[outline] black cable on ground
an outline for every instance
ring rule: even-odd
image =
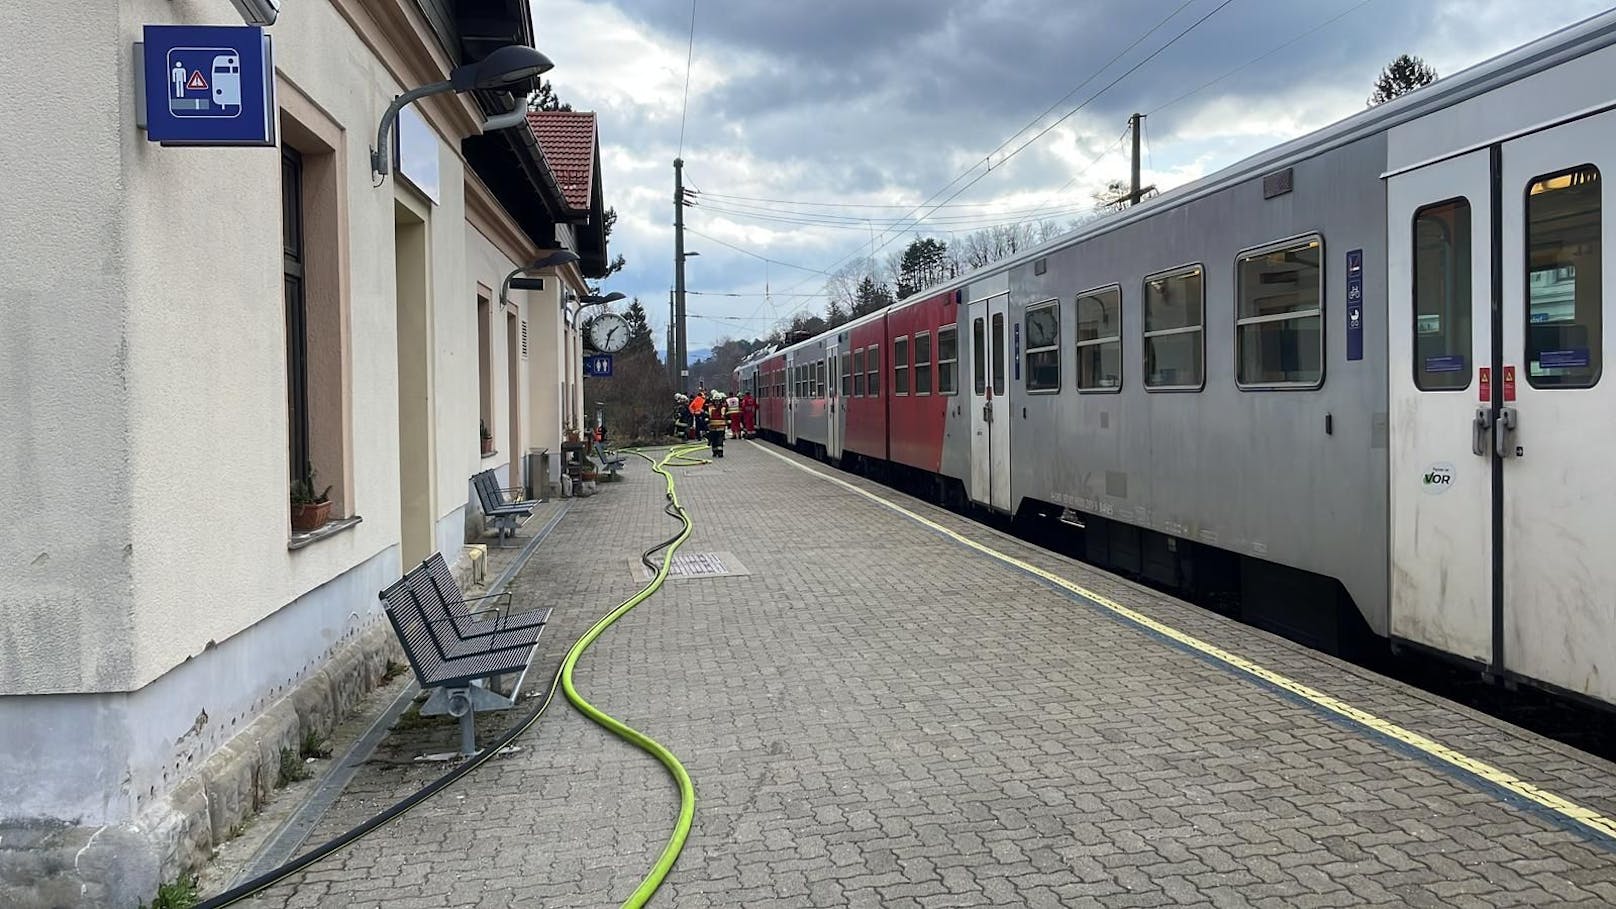
[[[554,700],[569,662],[564,656],[539,704],[494,742],[414,793],[360,824],[280,866],[197,904],[195,909],[221,909],[253,896],[325,859],[402,816],[483,765],[536,723]],[[665,513],[682,523],[681,530],[643,554],[642,559],[656,574],[631,600],[615,608],[611,613],[617,613],[631,602],[642,599],[659,587],[665,576],[658,565],[649,561],[650,555],[672,545],[688,534],[689,528],[673,494],[668,492]],[[674,448],[664,459],[661,466],[673,463],[676,456],[687,463],[694,461]]]

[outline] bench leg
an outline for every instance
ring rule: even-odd
[[[476,745],[475,710],[468,705],[468,709],[459,718],[459,724],[461,735],[461,754],[468,757],[475,754],[477,750]]]

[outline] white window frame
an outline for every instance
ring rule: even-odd
[[[1235,256],[1234,267],[1235,290],[1232,309],[1235,320],[1234,339],[1234,377],[1237,388],[1244,390],[1313,390],[1322,387],[1325,377],[1328,351],[1325,327],[1326,257],[1323,235],[1318,232],[1289,238],[1242,251]],[[1242,265],[1248,259],[1276,252],[1307,247],[1315,244],[1319,251],[1318,280],[1318,306],[1310,310],[1299,310],[1261,316],[1241,317],[1242,287]],[[1319,372],[1317,380],[1306,382],[1266,382],[1244,383],[1240,381],[1242,327],[1275,322],[1300,320],[1317,317],[1319,324],[1318,340]],[[1203,280],[1203,308],[1204,304],[1204,284]]]
[[[1200,392],[1205,388],[1207,371],[1205,330],[1206,326],[1206,293],[1207,273],[1203,263],[1189,263],[1178,267],[1145,276],[1141,284],[1141,329],[1149,325],[1148,310],[1150,296],[1147,285],[1153,280],[1168,280],[1193,274],[1200,274],[1199,322],[1194,326],[1190,326],[1152,331],[1142,331],[1141,353],[1144,358],[1141,364],[1148,364],[1149,340],[1158,337],[1194,333],[1199,336],[1201,373],[1199,383],[1191,385],[1164,385],[1151,383],[1148,365],[1144,368],[1143,382],[1146,392]]]
[[[1124,334],[1123,299],[1122,285],[1115,282],[1082,291],[1074,296],[1074,338],[1081,324],[1081,311],[1078,301],[1086,297],[1093,297],[1114,290],[1117,296],[1118,326],[1116,335],[1084,340],[1076,340],[1073,351],[1079,351],[1084,348],[1113,344],[1117,345],[1119,370],[1117,385],[1110,387],[1083,387],[1082,382],[1081,356],[1077,356],[1074,365],[1074,386],[1079,394],[1116,394],[1121,392],[1125,382],[1125,374],[1122,341]]]
[[[936,384],[936,393],[941,395],[954,396],[959,395],[959,331],[957,325],[950,325],[938,329],[936,336],[937,342],[936,374],[939,380]],[[941,359],[941,341],[944,334],[952,334],[954,339],[954,357],[950,359]],[[943,374],[943,364],[952,364],[953,385],[952,390],[943,390],[940,379]]]
[[[910,365],[909,360],[912,355],[910,344],[910,336],[906,335],[893,338],[894,358],[892,364],[893,381],[892,383],[894,397],[906,397],[910,395],[910,376],[908,372]],[[898,349],[900,344],[903,345],[903,358],[904,362],[900,363]],[[898,382],[901,374],[903,382]]]
[[[913,363],[913,368],[910,372],[911,393],[915,396],[929,396],[934,393],[935,377],[932,373],[932,365],[934,361],[934,349],[932,343],[934,336],[931,330],[914,333],[911,340],[911,355]],[[924,391],[919,390],[918,378],[923,367],[928,373],[928,388]],[[926,360],[923,364],[919,359],[919,343],[921,338],[926,338]]]
[[[1037,348],[1030,347],[1030,331],[1027,340],[1029,346],[1022,353],[1022,365],[1024,373],[1023,387],[1028,395],[1058,394],[1061,388],[1062,359],[1060,355],[1060,307],[1058,298],[1051,298],[1029,305],[1023,312],[1022,322],[1024,329],[1028,319],[1036,310],[1053,309],[1055,313],[1055,343]],[[1032,374],[1030,358],[1036,353],[1046,353],[1053,350],[1056,355],[1056,368],[1055,383],[1052,387],[1035,389],[1030,386]]]

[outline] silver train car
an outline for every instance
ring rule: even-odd
[[[1613,218],[1603,174],[1616,172],[1616,12],[1600,15],[1004,261],[916,295],[861,321],[746,362],[735,379],[761,395],[764,432],[835,461],[932,480],[941,495],[1007,514],[1056,516],[1081,532],[1088,559],[1182,589],[1226,595],[1243,618],[1327,649],[1388,640],[1603,704],[1616,703],[1616,559],[1610,554],[1616,505],[1616,381],[1602,381],[1606,299],[1616,299],[1603,238]]]

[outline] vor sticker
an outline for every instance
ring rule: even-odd
[[[1455,469],[1453,464],[1449,462],[1438,462],[1430,465],[1424,472],[1421,483],[1422,491],[1430,495],[1439,495],[1449,490],[1455,482]]]

